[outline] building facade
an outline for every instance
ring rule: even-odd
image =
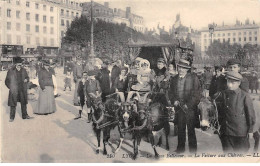
[[[40,47],[44,49],[46,54],[56,54],[61,44],[61,39],[65,32],[67,28],[71,23],[74,18],[81,15],[81,5],[78,1],[62,0],[7,0],[5,1],[0,1],[0,19],[1,23],[0,28],[0,44],[2,48],[7,47],[7,53],[15,54],[12,50],[22,49],[22,53],[29,53],[36,49]],[[3,52],[1,48],[1,54],[5,54],[6,52]]]
[[[215,27],[212,36],[212,42],[211,39],[211,35],[208,28],[205,28],[200,31],[201,33],[200,37],[201,43],[201,52],[203,57],[208,48],[213,41],[216,40],[220,41],[221,43],[229,41],[231,45],[232,44],[236,43],[241,45],[242,46],[243,46],[248,43],[253,45],[256,44],[260,44],[259,36],[260,31],[259,30],[260,26],[254,23],[252,24],[246,23],[248,24],[243,25],[240,23],[235,24],[237,25],[229,26],[223,26]]]
[[[140,32],[144,33],[145,31],[144,21],[143,17],[132,13],[131,11],[131,7],[126,7],[126,8],[125,12],[124,10],[115,8],[113,9],[109,7],[109,3],[107,2],[104,3],[104,5],[100,4],[96,2],[93,2],[93,17],[97,19],[100,19],[104,21],[116,23],[121,24],[121,23],[125,24],[129,27],[139,32]],[[82,3],[82,15],[84,15],[90,17],[91,11],[91,2],[84,2],[86,3]]]

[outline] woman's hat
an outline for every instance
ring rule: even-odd
[[[190,62],[184,59],[180,59],[179,63],[176,65],[187,69],[190,69],[191,68],[190,63]]]
[[[42,64],[46,66],[50,66],[50,61],[46,60],[42,60]]]
[[[24,61],[21,57],[14,57],[13,60],[14,64],[21,63]]]

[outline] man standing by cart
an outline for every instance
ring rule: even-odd
[[[200,100],[201,93],[201,89],[200,85],[199,80],[196,75],[188,72],[191,67],[189,61],[181,59],[178,64],[178,75],[175,76],[170,80],[169,98],[171,102],[174,106],[176,111],[176,118],[174,123],[178,126],[178,144],[177,148],[176,153],[181,153],[185,152],[186,130],[187,125],[188,135],[189,151],[192,153],[196,153],[197,149],[197,142],[195,132],[195,127],[200,127],[199,118],[197,111],[197,106]]]

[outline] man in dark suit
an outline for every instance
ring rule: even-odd
[[[177,113],[175,123],[178,127],[178,144],[176,152],[178,153],[182,153],[185,151],[186,131],[186,125],[187,127],[188,133],[189,151],[193,153],[197,152],[197,142],[195,132],[195,127],[200,127],[199,122],[199,117],[197,111],[197,106],[200,100],[201,92],[201,87],[198,79],[196,75],[189,73],[191,67],[189,61],[181,59],[178,65],[178,75],[174,76],[170,81],[169,98],[171,102],[174,106]]]
[[[214,75],[211,81],[209,88],[209,96],[212,98],[215,93],[225,90],[227,88],[226,85],[226,80],[224,75],[222,75],[222,73],[223,67],[219,66],[215,66],[215,71],[216,75]]]
[[[8,87],[9,91],[8,102],[8,106],[10,106],[10,118],[9,122],[13,122],[15,117],[17,102],[20,102],[21,104],[22,118],[25,119],[31,119],[31,118],[27,113],[27,106],[28,102],[27,97],[27,83],[29,82],[29,78],[27,73],[25,69],[22,66],[22,62],[23,60],[19,57],[13,59],[15,64],[7,73],[7,75],[5,81],[5,85]]]
[[[227,82],[227,90],[218,93],[214,95],[214,100],[216,101],[219,115],[220,131],[219,136],[222,144],[223,152],[247,152],[249,148],[249,133],[253,133],[253,128],[256,119],[253,104],[251,99],[247,92],[244,91],[239,87],[243,78],[242,75],[235,71],[231,71],[226,74]]]

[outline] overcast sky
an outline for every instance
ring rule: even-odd
[[[167,31],[171,25],[175,22],[175,15],[180,12],[182,24],[186,26],[190,26],[196,29],[199,29],[203,27],[207,27],[209,23],[212,23],[213,21],[219,25],[222,25],[223,20],[226,25],[230,25],[235,24],[236,18],[244,23],[245,19],[249,17],[250,21],[255,20],[256,23],[260,23],[260,0],[94,0],[95,2],[99,2],[103,4],[105,1],[109,2],[109,6],[112,8],[119,8],[124,9],[128,6],[130,6],[133,13],[144,17],[145,22],[145,26],[149,28],[156,27],[160,22],[160,26],[164,26]]]

